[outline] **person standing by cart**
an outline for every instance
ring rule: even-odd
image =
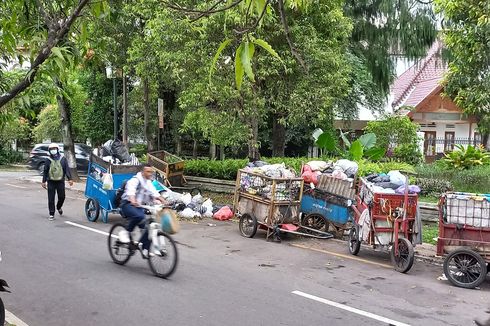
[[[62,157],[58,145],[54,143],[51,143],[48,148],[49,155],[45,163],[43,175],[42,187],[48,190],[48,201],[49,219],[50,221],[54,220],[55,208],[61,216],[63,213],[62,207],[65,200],[65,179],[67,179],[71,187],[73,184],[71,173],[66,158]],[[55,196],[57,193],[58,200],[55,207]]]

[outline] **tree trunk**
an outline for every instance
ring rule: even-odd
[[[58,105],[61,118],[62,136],[63,139],[64,155],[66,157],[71,174],[72,178],[75,182],[81,181],[78,175],[73,138],[71,119],[71,110],[70,105],[68,101],[61,91],[56,97]],[[54,81],[60,90],[64,90],[64,86],[59,80],[55,79]]]
[[[281,116],[277,114],[273,114],[272,119],[273,119],[272,138],[272,157],[285,157],[285,149],[286,141],[285,143],[286,130],[285,126],[279,121]]]
[[[182,151],[182,143],[180,135],[177,135],[176,138],[175,142],[176,144],[176,156],[180,156]]]
[[[216,146],[215,144],[211,142],[210,145],[210,158],[211,160],[215,160],[216,158]]]
[[[127,147],[128,143],[128,104],[127,83],[127,79],[125,74],[124,71],[122,76],[123,78],[123,107],[122,128],[122,138],[123,142]]]
[[[225,160],[225,146],[222,145],[221,144],[219,149],[220,151],[220,160]]]
[[[193,142],[193,154],[192,154],[194,159],[197,159],[198,153],[198,144],[197,139],[194,139]]]
[[[145,78],[143,81],[143,89],[144,95],[143,93],[144,109],[145,107],[144,114],[144,129],[145,139],[147,143],[147,151],[152,151],[153,149],[150,130],[150,125],[149,121],[150,115],[149,94],[149,90],[148,79]]]
[[[250,160],[259,160],[260,158],[259,150],[258,145],[258,121],[257,117],[253,116],[250,121],[250,134],[248,144],[248,156]]]

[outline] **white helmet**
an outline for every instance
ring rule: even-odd
[[[52,149],[55,148],[59,150],[59,145],[56,143],[51,143],[48,147],[48,149]]]

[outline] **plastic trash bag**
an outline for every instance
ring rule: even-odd
[[[396,185],[400,186],[404,185],[406,181],[406,177],[398,171],[396,170],[394,171],[390,171],[388,174],[390,178],[390,182]]]
[[[198,194],[193,197],[192,196],[191,202],[195,204],[199,204],[203,203],[204,199],[201,194]]]
[[[127,148],[124,144],[123,142],[118,139],[117,139],[112,142],[111,149],[111,154],[122,162],[127,162],[131,161],[131,156],[130,156]]]
[[[229,206],[224,206],[213,215],[214,219],[222,221],[231,219],[233,217],[233,213]]]
[[[186,194],[182,195],[181,201],[187,206],[188,205],[192,202],[192,195],[189,193],[184,193]]]
[[[182,211],[178,213],[178,216],[182,218],[189,219],[195,218],[196,217],[196,213],[200,218],[200,214],[195,212],[190,208],[187,208]]]
[[[108,173],[105,173],[102,178],[102,188],[105,190],[112,190],[113,188],[113,179],[112,174]]]
[[[349,160],[343,159],[341,159],[336,162],[334,167],[338,167],[342,168],[343,172],[349,177],[352,177],[357,173],[358,169],[358,164],[355,162]]]
[[[324,161],[311,161],[306,164],[311,168],[312,171],[323,171],[329,167],[328,163]]]

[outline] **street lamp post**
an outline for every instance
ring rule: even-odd
[[[107,78],[109,78],[113,80],[113,101],[114,121],[114,140],[118,139],[117,138],[118,132],[118,117],[117,108],[116,81],[116,70],[111,66],[113,65],[110,65],[106,66],[106,72]]]

